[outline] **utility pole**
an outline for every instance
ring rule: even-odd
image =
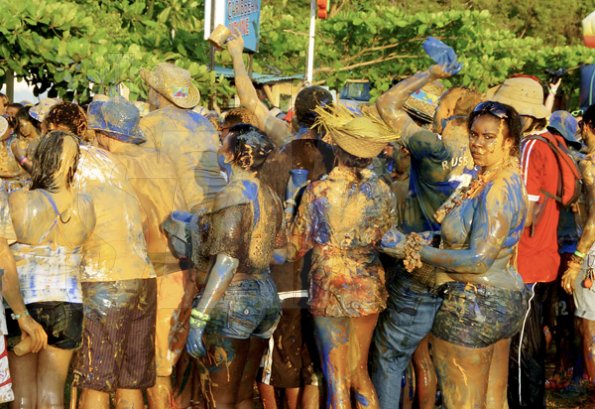
[[[314,54],[315,42],[315,31],[317,11],[317,0],[311,0],[310,20],[309,41],[307,61],[306,81],[306,85],[311,85],[313,81]]]

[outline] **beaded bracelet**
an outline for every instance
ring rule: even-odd
[[[191,317],[197,320],[203,321],[206,322],[210,320],[210,316],[209,315],[198,310],[193,308],[191,312]]]
[[[25,316],[30,316],[30,315],[27,309],[23,313],[19,314],[11,313],[11,318],[14,320],[18,320],[24,317]]]

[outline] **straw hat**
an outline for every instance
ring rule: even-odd
[[[403,108],[411,115],[427,123],[431,123],[440,98],[445,91],[445,87],[440,81],[434,81],[424,86],[410,95],[405,102]]]
[[[513,77],[505,80],[502,84],[487,91],[486,95],[486,99],[495,101],[510,105],[521,115],[530,116],[539,119],[547,117],[548,112],[544,104],[544,95],[542,86],[536,80],[526,77]]]
[[[177,106],[186,109],[192,108],[200,103],[200,95],[197,88],[193,85],[190,74],[187,70],[181,68],[169,63],[160,63],[151,71],[144,69],[141,70],[140,75],[147,85],[154,89]]]
[[[29,111],[29,115],[36,120],[40,122],[44,122],[43,121],[53,106],[63,101],[56,98],[46,98],[41,100],[38,104],[32,107]]]
[[[140,119],[140,114],[135,105],[121,97],[117,97],[107,101],[94,101],[89,104],[88,111],[88,128],[105,132],[106,134],[115,139],[128,143],[139,144],[145,142],[146,138],[138,126]]]
[[[380,154],[387,144],[389,142],[396,140],[399,136],[380,119],[373,115],[365,114],[358,115],[351,111],[345,106],[338,104],[324,107],[318,106],[314,111],[319,115],[314,126],[319,125],[329,133],[337,145],[347,152],[355,156],[363,158],[373,158]]]

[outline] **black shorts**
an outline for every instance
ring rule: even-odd
[[[525,289],[516,291],[460,282],[451,282],[444,284],[438,291],[444,300],[435,317],[432,332],[434,336],[454,344],[472,348],[484,348],[502,339],[510,338],[519,331],[528,306],[526,293]]]
[[[27,309],[31,317],[41,325],[47,334],[48,338],[48,345],[62,349],[75,349],[80,347],[82,340],[83,312],[83,304],[79,303],[57,302],[41,302],[37,303],[26,304]],[[17,321],[11,318],[12,310],[8,309],[6,311],[8,337],[8,347],[10,351],[21,340],[21,332]]]

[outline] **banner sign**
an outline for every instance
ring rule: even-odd
[[[260,0],[205,0],[205,40],[209,38],[212,27],[222,24],[229,28],[232,32],[236,29],[242,34],[246,50],[250,52],[256,52],[258,48],[260,21]]]

